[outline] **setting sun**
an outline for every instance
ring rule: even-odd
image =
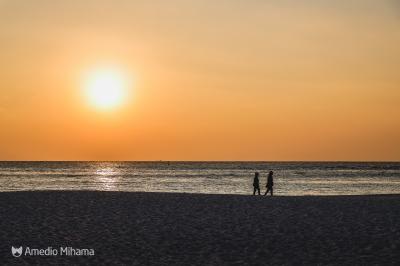
[[[115,108],[121,105],[126,95],[127,85],[127,79],[122,72],[114,69],[108,69],[97,69],[90,72],[85,79],[84,89],[87,98],[91,105],[99,109],[107,109],[107,110]]]

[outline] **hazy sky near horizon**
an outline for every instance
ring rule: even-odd
[[[400,2],[395,0],[329,1],[296,0],[272,1],[243,0],[199,1],[102,1],[0,0],[0,160],[389,160],[400,161]],[[122,105],[110,111],[97,110],[88,104],[82,89],[82,73],[100,66],[113,66],[127,74],[134,81]]]

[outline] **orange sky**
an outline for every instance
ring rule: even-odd
[[[53,1],[49,0],[29,1],[0,0],[0,160],[379,160],[400,161],[400,5],[394,1],[276,1],[237,0],[207,1]],[[83,93],[82,74],[98,66],[116,65],[135,81],[122,105],[108,112],[91,107]]]

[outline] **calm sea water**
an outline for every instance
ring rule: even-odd
[[[260,171],[260,181],[264,191],[268,170],[274,170],[274,194],[279,195],[340,195],[400,193],[400,163],[368,163],[332,162],[170,162],[27,162],[0,162],[0,191],[53,190],[86,190],[119,191],[174,192],[233,194],[247,194],[252,193],[252,181],[255,171]]]

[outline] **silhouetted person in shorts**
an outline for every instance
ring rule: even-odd
[[[259,178],[259,173],[257,172],[255,172],[255,176],[253,182],[254,192],[253,190],[253,195],[255,195],[256,191],[258,191],[258,195],[260,195],[260,191]]]
[[[270,171],[268,175],[266,187],[267,189],[264,195],[267,195],[268,192],[272,193],[271,194],[272,197],[273,195],[273,171]]]

